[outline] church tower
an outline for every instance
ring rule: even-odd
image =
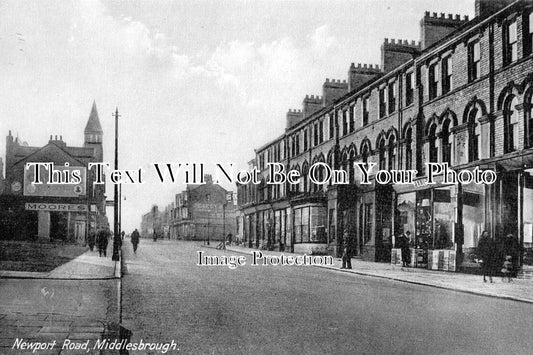
[[[103,152],[102,141],[103,131],[99,119],[95,101],[93,101],[92,109],[84,131],[84,147],[91,147],[96,148],[95,161],[99,162],[103,162]]]

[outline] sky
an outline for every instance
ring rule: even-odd
[[[104,161],[114,164],[114,110],[119,109],[119,169],[145,169],[145,183],[123,185],[122,224],[127,233],[139,227],[142,215],[155,203],[162,209],[174,200],[174,196],[185,188],[183,181],[159,183],[152,163],[204,163],[208,174],[214,163],[234,164],[237,170],[246,168],[256,149],[284,132],[287,109],[299,109],[306,94],[322,95],[322,83],[328,78],[346,80],[350,63],[380,64],[380,46],[385,38],[420,40],[420,20],[426,11],[474,16],[474,0],[442,0],[438,1],[402,0],[218,1],[210,0],[154,1],[125,0],[63,1],[0,1],[0,134],[7,137],[9,130],[31,146],[44,146],[51,135],[61,135],[68,146],[82,146],[84,128],[95,100],[104,133]],[[113,186],[107,185],[107,199],[113,199]],[[0,145],[0,156],[5,160],[5,143]],[[224,187],[236,191],[235,186],[225,182]]]

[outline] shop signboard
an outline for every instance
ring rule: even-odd
[[[442,270],[444,271],[448,271],[449,269],[449,268],[450,250],[444,250],[443,253],[443,266]]]
[[[456,251],[451,250],[449,253],[448,271],[453,272],[457,271],[456,270]]]
[[[444,250],[439,250],[438,253],[438,270],[444,270]]]
[[[27,164],[24,170],[24,187],[23,194],[26,196],[64,197],[77,197],[86,195],[86,168],[77,166],[49,166],[48,168],[42,167],[38,168],[39,174],[39,178],[35,177],[36,168]]]
[[[433,260],[429,263],[430,269],[435,270],[439,270],[439,259],[440,251],[438,250],[432,250],[431,252],[430,250],[431,260]]]
[[[25,203],[25,210],[38,211],[43,211],[66,212],[85,212],[88,210],[88,206],[85,204],[73,204],[51,203]]]
[[[391,251],[391,264],[393,265],[402,266],[403,262],[402,263],[402,258],[401,249],[399,248],[393,248]]]

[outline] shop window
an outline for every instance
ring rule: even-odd
[[[448,119],[443,123],[441,135],[442,158],[442,162],[444,163],[448,163],[448,165],[452,165],[451,157],[452,153],[452,136],[450,131],[450,127],[451,121]]]
[[[386,92],[385,88],[379,90],[379,117],[382,118],[386,116]]]
[[[429,89],[429,100],[431,100],[437,97],[438,88],[439,76],[438,63],[429,66],[429,73],[428,77]]]
[[[391,136],[390,140],[389,138],[388,153],[388,167],[389,171],[393,170],[395,167],[395,162],[396,158],[395,153],[396,149],[395,142],[395,137],[393,136]]]
[[[449,92],[452,88],[452,58],[453,57],[449,56],[442,60],[442,94],[445,94]]]
[[[372,237],[373,219],[373,205],[371,204],[365,204],[364,207],[364,213],[363,220],[364,224],[363,231],[363,243],[366,244],[371,241]]]
[[[506,25],[505,29],[504,38],[504,65],[509,64],[517,60],[518,56],[517,35],[517,26],[516,21],[512,21]]]
[[[436,130],[436,126],[434,123],[430,128],[428,137],[429,147],[429,162],[437,163],[438,161],[438,150],[437,143]]]
[[[334,209],[330,209],[329,212],[328,224],[329,228],[328,227],[329,233],[329,243],[333,243],[336,239],[336,232],[335,228],[336,222],[335,224],[336,218],[336,210]]]
[[[400,233],[406,233],[407,231],[411,232],[414,237],[415,233],[415,205],[416,193],[412,192],[411,193],[399,194],[396,207],[398,213],[397,228],[397,236]]]
[[[327,208],[323,207],[314,206],[309,208],[309,225],[310,227],[309,242],[316,243],[327,243],[326,225],[327,219]]]
[[[517,150],[518,136],[518,127],[519,115],[516,109],[516,105],[518,104],[517,98],[511,95],[511,96],[507,98],[504,107],[504,153],[508,153]]]
[[[406,133],[405,140],[405,169],[409,171],[412,167],[412,130],[413,129],[409,128]]]
[[[406,94],[405,103],[407,107],[413,103],[414,95],[414,76],[412,72],[411,73],[407,73],[405,77],[406,89]]]
[[[368,124],[369,120],[369,98],[368,96],[363,99],[362,125],[365,126]]]
[[[454,239],[453,231],[454,223],[454,210],[451,198],[451,187],[446,187],[444,188],[434,189],[433,206],[434,229],[432,241],[434,249],[449,249],[453,247]]]
[[[480,77],[481,71],[481,67],[480,58],[481,54],[480,49],[480,43],[477,39],[476,41],[472,42],[468,45],[468,76],[469,82],[475,80]]]
[[[396,93],[395,84],[394,82],[388,84],[388,90],[387,94],[388,98],[388,110],[389,114],[394,112],[396,108]]]

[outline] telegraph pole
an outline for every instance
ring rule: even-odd
[[[120,238],[119,223],[119,197],[118,188],[117,184],[114,184],[114,227],[113,248],[112,261],[119,261],[119,251],[121,242]],[[113,115],[115,119],[115,156],[114,169],[118,171],[118,117],[120,117],[117,106],[115,113]]]

